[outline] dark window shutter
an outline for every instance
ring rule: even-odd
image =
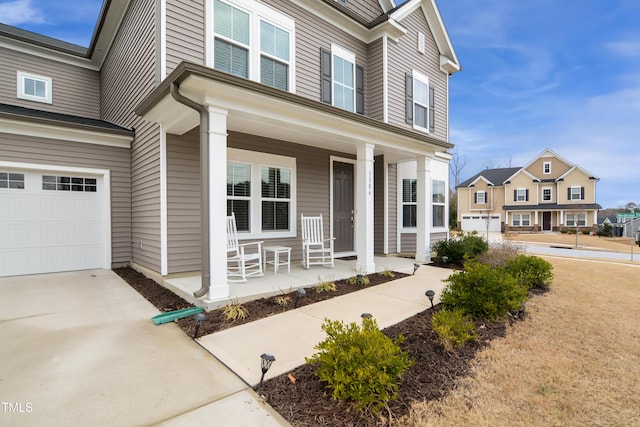
[[[571,200],[571,190],[570,186],[567,190],[567,199],[570,200]]]
[[[406,102],[405,109],[406,109],[405,113],[406,123],[413,124],[413,78],[411,74],[405,74],[405,96]]]
[[[364,90],[364,68],[356,64],[356,113],[365,115]]]
[[[527,188],[525,191],[525,201],[529,201],[529,191]]]
[[[584,200],[585,198],[585,188],[583,187],[581,187],[581,200]]]
[[[331,63],[331,55],[330,51],[321,48],[320,58],[321,70],[321,101],[325,103],[332,104],[332,92],[331,90],[332,86]]]
[[[514,189],[514,201],[517,201],[517,190]]]
[[[477,198],[478,200],[477,193],[476,191],[474,194],[474,203],[478,204],[477,203]]]
[[[435,91],[434,87],[430,85],[429,88],[429,131],[432,132],[435,130]]]

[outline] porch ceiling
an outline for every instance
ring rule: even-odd
[[[444,152],[453,145],[432,137],[381,122],[297,95],[271,88],[261,84],[190,63],[182,63],[135,111],[148,120],[161,123],[166,133],[183,134],[199,125],[199,113],[175,101],[168,91],[172,81],[179,85],[180,93],[201,104],[227,112],[227,129],[265,137],[354,154],[359,143],[375,143],[375,155],[383,154],[392,161],[411,158],[417,155],[432,155],[436,152]]]

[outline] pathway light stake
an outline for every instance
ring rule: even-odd
[[[198,331],[200,327],[204,320],[206,320],[206,316],[204,313],[200,312],[201,313],[197,313],[194,315],[195,325],[195,329],[193,337],[193,339],[197,339]]]
[[[433,301],[435,294],[436,293],[432,290],[427,290],[425,293],[425,294],[428,298],[429,299],[431,304],[431,308],[435,307],[434,306]]]
[[[420,266],[420,264],[414,263],[413,267],[413,271],[412,275],[415,275],[416,272]]]
[[[305,296],[306,294],[306,292],[304,288],[298,288],[296,298],[294,305],[294,309],[298,308],[297,307],[299,298]]]
[[[362,319],[369,319],[373,317],[374,316],[370,313],[365,313],[367,312],[361,314],[361,316]]]
[[[262,373],[259,385],[259,387],[262,387],[263,382],[265,374],[269,369],[274,361],[275,361],[275,357],[270,354],[264,353],[260,356],[261,360],[261,369]]]
[[[443,256],[442,259],[442,260],[444,264],[448,264],[448,258],[447,256]]]
[[[364,283],[364,279],[363,274],[357,274],[356,276],[358,285],[361,287],[362,287]]]

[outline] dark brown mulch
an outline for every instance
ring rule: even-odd
[[[316,377],[314,366],[304,365],[294,369],[290,373],[268,380],[258,391],[269,404],[294,426],[376,426],[389,425],[389,410],[392,419],[407,415],[413,402],[437,399],[444,396],[455,387],[461,378],[469,374],[471,363],[477,352],[488,345],[492,339],[504,336],[509,324],[523,319],[527,315],[524,310],[510,315],[505,321],[490,323],[476,321],[477,340],[469,342],[462,348],[449,353],[436,342],[436,335],[431,326],[431,316],[441,308],[437,305],[384,330],[388,336],[395,338],[402,334],[406,340],[400,346],[415,359],[415,363],[404,376],[399,388],[397,400],[391,401],[378,417],[370,413],[363,414],[330,397],[330,393]],[[114,270],[151,302],[163,312],[192,306],[179,297],[132,269],[123,268]],[[295,299],[295,291],[288,306],[278,305],[271,297],[243,304],[249,310],[249,320],[233,322],[225,322],[220,309],[207,314],[207,321],[200,329],[206,334],[292,309]],[[357,286],[349,285],[344,281],[337,281],[337,293],[317,293],[312,289],[307,289],[307,295],[299,300],[298,307],[358,290]],[[193,334],[193,319],[187,318],[176,322],[189,335]],[[381,275],[370,275],[373,286],[380,276],[380,282],[391,280]],[[530,295],[535,296],[547,291],[542,289],[533,289]],[[295,378],[295,384],[289,379],[289,374]]]

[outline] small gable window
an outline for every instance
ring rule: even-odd
[[[19,71],[17,73],[17,98],[46,103],[52,104],[52,78]]]
[[[545,201],[551,201],[552,199],[552,188],[550,187],[546,187],[542,189],[542,200]]]
[[[568,200],[584,200],[584,187],[577,186],[573,186],[569,188],[568,189],[568,194],[567,196]]]
[[[477,191],[479,192],[475,193],[475,203],[478,204],[485,204],[486,202],[486,192],[484,191]]]
[[[543,174],[551,174],[551,162],[548,161],[543,163]]]

